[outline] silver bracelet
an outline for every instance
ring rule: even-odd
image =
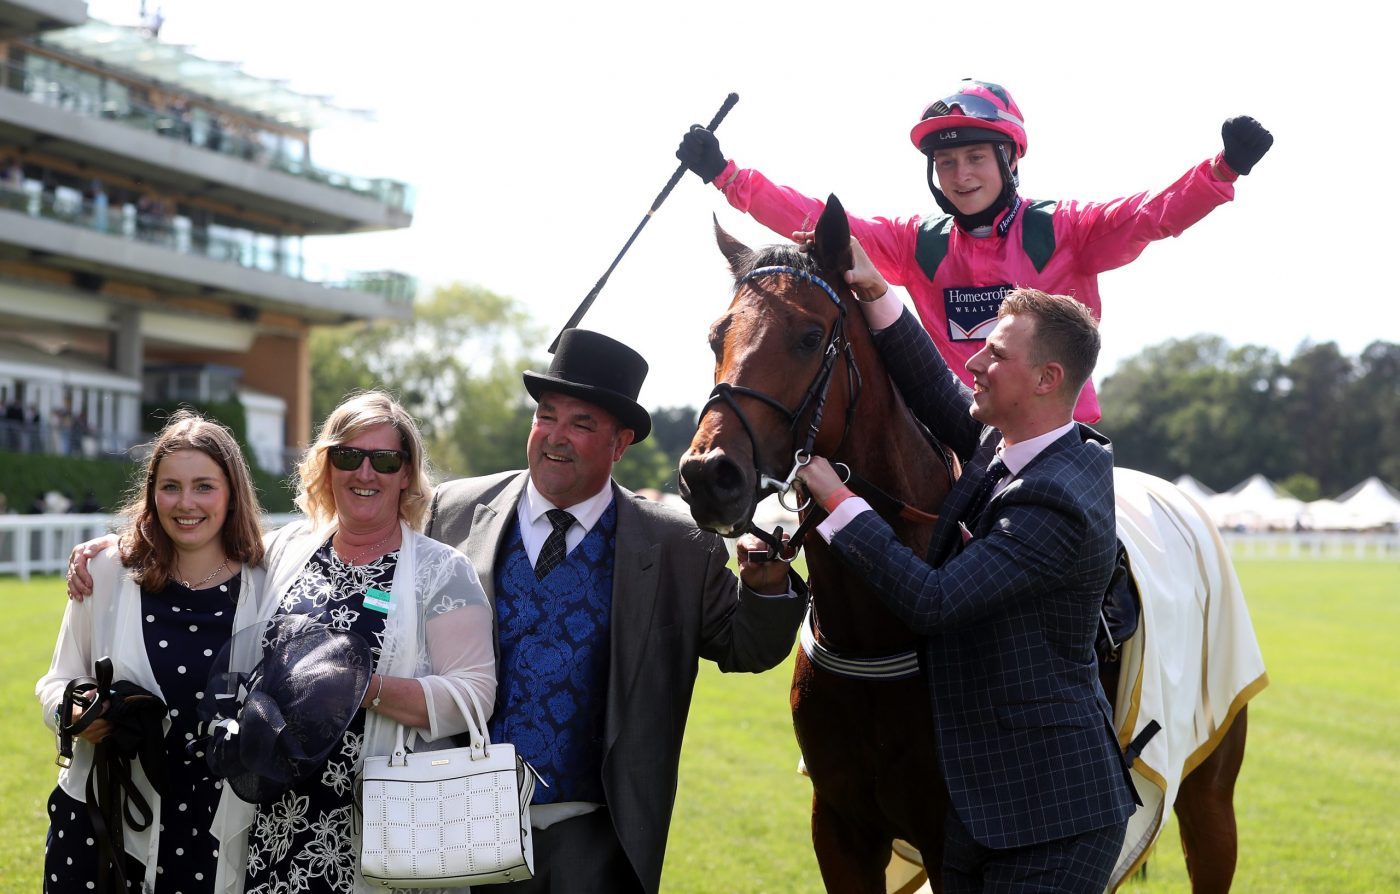
[[[384,682],[384,675],[378,674],[379,684],[375,695],[370,701],[368,707],[375,710],[379,708],[381,702],[381,698]]]

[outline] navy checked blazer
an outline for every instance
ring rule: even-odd
[[[964,545],[957,525],[1002,437],[970,416],[971,391],[955,377],[907,308],[897,323],[876,336],[881,355],[912,412],[962,458],[966,470],[946,500],[926,559],[906,548],[875,512],[862,512],[837,533],[831,544],[840,556],[867,577],[892,611],[924,639],[921,658],[930,689],[940,762],[956,814],[975,840],[989,848],[1023,847],[1102,828],[1127,819],[1136,800],[1112,727],[1110,707],[1098,679],[1094,643],[1101,602],[1114,566],[1116,537],[1111,453],[1107,440],[1081,424],[1045,449],[969,523],[974,538]]]

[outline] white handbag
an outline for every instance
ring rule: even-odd
[[[389,888],[454,887],[517,881],[533,878],[533,843],[529,807],[537,776],[509,743],[491,744],[477,698],[468,688],[473,710],[467,709],[456,690],[452,693],[469,724],[470,746],[411,754],[405,747],[405,727],[398,725],[393,753],[387,757],[366,757],[359,782],[362,815],[361,870],[365,882]]]

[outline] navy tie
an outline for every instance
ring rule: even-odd
[[[1005,476],[1008,470],[999,456],[994,456],[988,466],[984,475],[961,517],[963,521],[970,526],[981,514],[988,504],[996,486]]]
[[[557,566],[562,563],[566,555],[566,533],[576,520],[568,511],[560,509],[549,509],[546,514],[553,529],[543,545],[536,561],[535,570],[537,580],[542,580]]]

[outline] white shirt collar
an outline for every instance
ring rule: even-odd
[[[1015,477],[1041,452],[1061,437],[1074,428],[1076,424],[1072,421],[1045,433],[1010,446],[1005,445],[1004,441],[997,448],[997,454],[1006,466],[1010,475]]]
[[[589,531],[605,511],[612,500],[612,483],[610,478],[598,493],[572,506],[557,507],[542,495],[527,474],[527,485],[522,505],[522,509],[526,520],[533,526],[549,509],[562,508],[572,514],[583,532]]]

